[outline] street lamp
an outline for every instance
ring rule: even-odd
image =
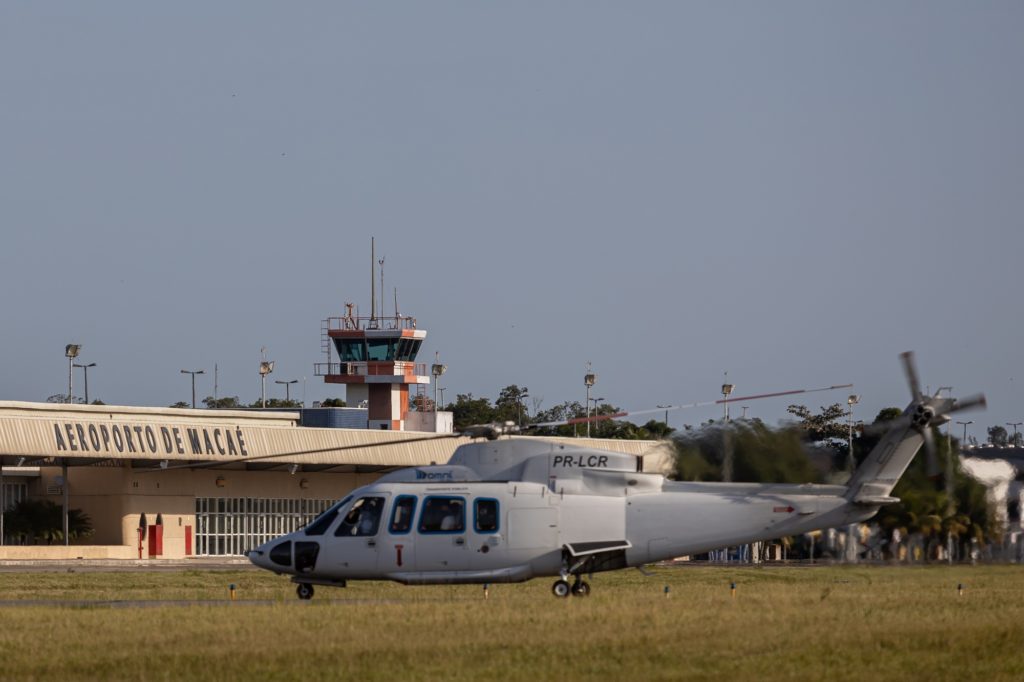
[[[88,368],[97,366],[95,362],[87,364],[81,364],[73,363],[73,367],[83,368],[84,378],[84,396],[85,404],[89,404],[88,395]]]
[[[518,424],[521,428],[522,424],[523,399],[530,396],[525,392],[518,396],[517,402],[518,410]]]
[[[1006,425],[1011,426],[1014,428],[1014,434],[1012,443],[1015,447],[1017,444],[1017,439],[1018,427],[1024,424],[1024,422],[1011,422]]]
[[[444,395],[445,387],[438,387],[437,390],[440,394],[440,398],[442,406],[443,406],[444,402]],[[435,404],[435,412],[436,410],[436,402]]]
[[[603,397],[599,397],[595,398],[589,400],[593,403],[593,408],[592,413],[596,419],[598,405],[606,399]],[[589,427],[590,423],[588,420],[588,438],[589,436]]]
[[[596,382],[596,374],[591,372],[591,364],[588,360],[586,367],[587,367],[587,373],[585,374],[584,381],[586,388],[587,429],[587,437],[590,438],[590,405],[591,401],[590,396],[590,389]]]
[[[206,374],[205,370],[181,370],[181,374],[190,374],[193,378],[193,410],[197,409],[196,408],[196,374]]]
[[[275,384],[285,385],[286,389],[286,402],[290,402],[290,385],[298,383],[298,380],[287,380],[289,381],[281,380],[275,380]]]
[[[65,350],[65,354],[69,362],[68,386],[69,384],[68,395],[68,404],[73,403],[73,360],[78,356],[80,349],[80,344],[67,344]]]
[[[661,405],[659,404],[655,406],[660,409],[664,409],[665,411],[665,420],[666,427],[668,424],[668,410],[673,406],[669,405]]]
[[[967,438],[966,431],[967,433],[967,426],[974,423],[973,420],[963,422],[965,421],[957,421],[956,423],[963,426],[963,439],[961,443],[961,448],[965,447]]]

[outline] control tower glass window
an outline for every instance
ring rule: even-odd
[[[341,362],[359,362],[366,361],[366,347],[363,339],[335,339],[335,343]]]
[[[402,338],[398,344],[397,355],[396,359],[400,361],[414,361],[423,340],[416,339]]]
[[[397,343],[397,339],[367,339],[368,357],[368,361],[394,361]]]

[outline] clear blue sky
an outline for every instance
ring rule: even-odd
[[[256,399],[261,346],[277,362],[276,379],[308,378],[307,401],[340,394],[311,376],[320,355],[320,319],[342,313],[345,300],[368,310],[370,236],[386,259],[386,286],[430,333],[420,358],[447,363],[446,398],[465,393],[494,398],[506,384],[526,385],[544,409],[564,400],[583,400],[585,361],[599,374],[595,394],[627,410],[717,397],[725,369],[740,393],[855,382],[861,418],[909,398],[896,355],[915,348],[924,384],[988,393],[991,409],[969,415],[980,426],[1024,419],[1020,260],[1024,243],[1024,5],[1018,2],[716,3],[643,2],[395,3],[18,3],[0,5],[0,205],[3,211],[0,399],[39,400],[66,390],[65,343],[83,343],[82,361],[95,363],[89,393],[109,403],[165,405],[190,397],[189,379],[178,370],[220,367],[220,394]],[[751,413],[773,422],[784,415],[786,400],[751,405]],[[676,427],[718,415],[710,409],[671,417]],[[199,378],[200,396],[213,393],[210,376]],[[820,394],[807,401],[813,408],[834,399]]]

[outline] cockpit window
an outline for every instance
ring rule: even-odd
[[[329,529],[341,508],[345,506],[353,497],[350,495],[333,505],[319,516],[305,528],[305,533],[307,536],[322,535]]]
[[[404,534],[409,532],[411,527],[417,500],[415,496],[402,495],[397,498],[394,505],[389,526],[389,532],[392,534]]]
[[[499,505],[498,500],[489,498],[480,498],[474,501],[474,523],[476,532],[481,533],[496,533],[499,529]]]
[[[334,534],[339,537],[358,536],[366,537],[377,535],[381,516],[386,498],[381,497],[367,496],[358,499],[352,506]]]
[[[463,497],[445,496],[430,496],[425,499],[420,518],[419,529],[420,533],[452,533],[465,532],[465,501]]]

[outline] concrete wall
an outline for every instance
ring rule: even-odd
[[[176,470],[164,471],[131,469],[124,467],[73,467],[68,470],[69,507],[81,510],[90,516],[95,532],[91,537],[77,542],[68,550],[44,546],[8,547],[5,551],[16,553],[21,558],[44,558],[53,553],[67,552],[72,559],[86,551],[110,554],[114,550],[85,550],[90,546],[118,546],[123,558],[138,558],[138,531],[141,515],[145,513],[147,526],[155,524],[158,514],[163,518],[163,558],[181,558],[185,556],[185,532],[187,527],[192,528],[194,552],[195,504],[196,497],[314,499],[339,499],[353,489],[371,482],[380,474],[283,472],[279,471],[212,470]],[[47,499],[59,505],[62,501],[62,494],[47,494],[47,487],[55,487],[62,470],[53,466],[40,469],[40,478],[29,485],[29,497]],[[142,558],[148,557],[149,537],[142,542]]]

